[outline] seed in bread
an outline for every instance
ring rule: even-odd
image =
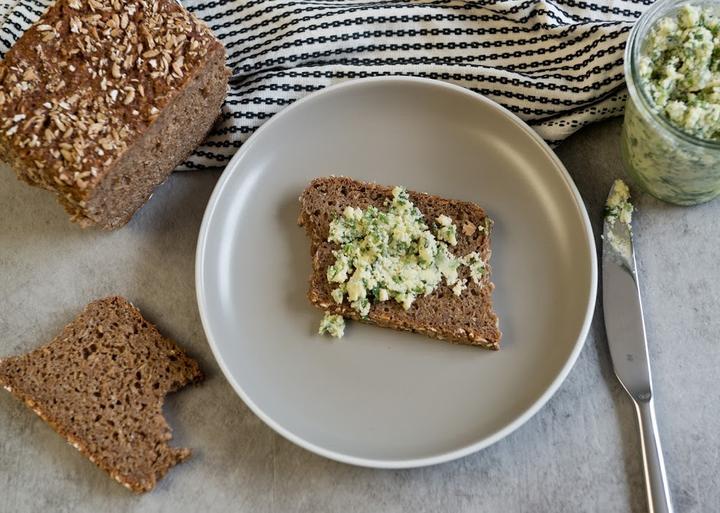
[[[304,226],[311,243],[313,266],[308,297],[315,306],[330,313],[364,321],[390,328],[419,332],[435,338],[457,343],[481,346],[490,349],[498,349],[501,336],[496,315],[492,307],[491,293],[494,287],[490,279],[490,234],[492,223],[481,207],[471,203],[444,199],[426,194],[409,191],[409,198],[427,221],[441,219],[440,229],[447,224],[445,218],[450,218],[457,227],[453,249],[456,255],[476,255],[483,266],[482,275],[473,275],[474,263],[469,260],[458,269],[459,281],[464,287],[460,294],[444,281],[426,296],[420,295],[407,308],[395,301],[373,302],[363,316],[347,301],[340,302],[333,296],[334,286],[328,279],[328,270],[336,261],[335,251],[340,247],[336,242],[328,242],[332,220],[342,215],[348,207],[365,210],[371,206],[382,210],[393,197],[393,188],[375,184],[365,183],[342,177],[330,177],[314,179],[300,196],[301,208],[299,224]]]
[[[72,445],[123,485],[136,492],[144,492],[152,489],[171,467],[189,457],[190,449],[170,447],[171,430],[161,412],[165,395],[191,383],[200,381],[203,376],[198,364],[181,350],[174,342],[162,336],[153,325],[146,321],[135,307],[121,297],[110,297],[92,302],[48,344],[24,355],[0,359],[0,385],[22,400]]]
[[[0,62],[0,159],[9,163],[21,180],[54,192],[62,205],[81,226],[120,227],[145,203],[156,186],[201,142],[218,116],[226,93],[228,77],[223,47],[205,24],[172,0],[58,0],[19,39]]]

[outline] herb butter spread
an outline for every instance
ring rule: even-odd
[[[614,222],[617,220],[629,226],[631,223],[634,207],[630,202],[630,195],[628,186],[621,180],[617,179],[614,183],[606,203],[605,217],[607,221]]]
[[[321,334],[327,334],[336,338],[340,338],[344,335],[345,323],[344,319],[341,315],[337,315],[326,313],[323,319],[322,319],[318,333]]]
[[[606,203],[605,216],[606,223],[608,227],[605,231],[605,236],[607,241],[618,255],[629,261],[632,255],[630,238],[632,215],[634,208],[630,201],[630,195],[628,186],[621,180],[617,179],[614,183]],[[624,225],[625,229],[618,229],[617,223]]]
[[[365,210],[349,206],[330,223],[328,241],[339,244],[339,249],[332,251],[336,261],[327,269],[327,280],[333,286],[332,297],[338,305],[346,301],[362,318],[368,315],[372,303],[392,300],[409,309],[417,297],[429,295],[444,281],[456,295],[460,296],[467,286],[466,280],[459,277],[460,266],[467,266],[472,280],[478,284],[486,272],[486,264],[476,251],[459,258],[451,250],[457,243],[457,228],[450,217],[442,215],[431,221],[432,231],[422,213],[412,202],[405,188],[395,187],[392,192],[392,198],[386,201],[387,211],[369,205]]]
[[[675,15],[660,19],[647,36],[638,64],[641,86],[658,111],[673,124],[688,134],[704,139],[720,140],[720,19],[709,9],[684,4]]]

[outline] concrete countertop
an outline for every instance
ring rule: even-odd
[[[90,300],[112,294],[126,295],[167,335],[179,341],[200,362],[208,377],[205,383],[169,397],[164,412],[174,430],[174,444],[194,448],[193,458],[177,467],[148,495],[135,496],[111,480],[12,396],[0,390],[0,512],[226,512],[461,512],[646,512],[639,443],[633,409],[612,374],[599,303],[587,342],[569,377],[549,403],[525,425],[499,443],[465,459],[428,468],[405,471],[372,470],[340,464],[309,453],[277,435],[250,412],[227,383],[212,356],[200,324],[194,292],[194,247],[204,208],[219,172],[175,173],[127,227],[115,232],[82,231],[68,222],[61,209],[46,192],[20,184],[4,166],[0,169],[0,356],[23,353],[50,339]],[[720,468],[720,394],[716,393],[720,366],[720,269],[720,201],[691,208],[672,207],[645,195],[638,197],[635,229],[641,282],[656,390],[657,411],[671,489],[678,513],[715,511],[720,503],[717,475]],[[604,201],[612,180],[622,174],[619,153],[620,120],[614,120],[584,129],[561,146],[557,152],[576,181],[598,234]]]

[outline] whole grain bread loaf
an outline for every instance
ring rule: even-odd
[[[0,159],[9,163],[20,179],[53,192],[74,220],[85,226],[97,225],[106,229],[124,226],[177,165],[183,161],[203,139],[218,116],[226,93],[229,73],[225,66],[225,50],[205,24],[172,0],[58,0],[20,38],[0,62]]]
[[[109,297],[90,304],[48,344],[24,355],[0,359],[0,384],[30,407],[72,445],[123,485],[136,492],[149,491],[170,468],[190,455],[190,449],[170,447],[171,430],[161,413],[165,395],[189,383],[201,380],[203,375],[197,363],[189,357],[172,341],[162,336],[153,325],[147,322],[136,308],[121,297]]]
[[[480,346],[490,349],[499,349],[501,333],[498,327],[498,319],[493,309],[491,296],[494,286],[490,279],[490,265],[478,284],[468,279],[467,288],[459,297],[444,282],[429,295],[418,297],[407,311],[396,301],[374,303],[367,318],[363,318],[345,301],[338,305],[331,297],[332,287],[326,276],[327,268],[336,261],[331,251],[338,249],[338,244],[327,242],[330,222],[348,206],[366,208],[371,205],[381,209],[386,208],[385,203],[392,198],[392,187],[356,181],[345,177],[326,177],[313,180],[300,196],[301,209],[299,224],[304,227],[310,240],[313,266],[308,297],[312,304],[325,311],[389,328],[413,331],[450,342]],[[449,216],[458,227],[457,244],[452,251],[459,257],[475,251],[488,263],[491,255],[490,236],[492,222],[482,208],[472,203],[445,199],[427,194],[408,191],[411,200],[429,221],[443,215]],[[469,270],[461,265],[459,276],[464,279],[469,278]]]

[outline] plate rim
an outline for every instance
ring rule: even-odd
[[[503,106],[485,96],[458,85],[434,79],[406,76],[372,77],[349,80],[323,88],[297,100],[291,105],[280,111],[259,127],[242,145],[225,167],[208,201],[200,227],[196,249],[195,278],[196,297],[203,330],[214,357],[223,374],[233,389],[253,413],[278,434],[295,444],[318,455],[343,463],[364,467],[383,469],[404,469],[430,466],[458,459],[482,450],[508,436],[532,418],[549,400],[557,391],[568,376],[585,344],[593,318],[597,298],[598,268],[595,239],[585,204],[574,182],[560,159],[543,139],[522,120]],[[527,135],[551,161],[570,191],[583,226],[590,257],[590,288],[583,322],[572,350],[560,371],[543,393],[527,408],[510,423],[477,441],[456,449],[426,457],[406,459],[382,459],[357,457],[322,447],[304,439],[285,428],[267,415],[246,393],[232,375],[221,356],[211,330],[206,307],[206,289],[203,275],[205,267],[205,250],[209,231],[218,202],[230,178],[238,168],[238,164],[251,149],[257,139],[291,112],[321,96],[343,89],[349,89],[373,82],[421,84],[437,87],[467,96],[488,106],[509,120]]]

